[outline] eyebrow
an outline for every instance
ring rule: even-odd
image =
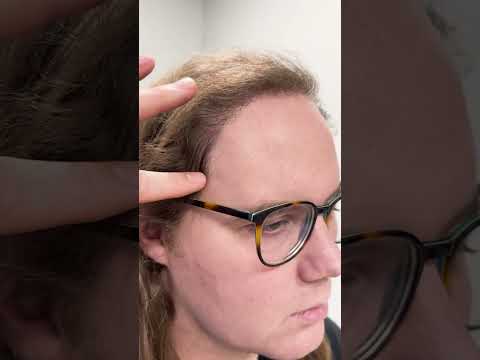
[[[252,212],[256,212],[274,206],[284,203],[286,202],[284,201],[268,201],[270,202],[265,202],[253,208],[247,210],[245,211]],[[337,188],[333,191],[321,205],[322,205],[327,204],[337,196],[341,191],[341,184],[339,184]]]

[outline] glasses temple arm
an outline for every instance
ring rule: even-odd
[[[249,212],[239,210],[227,207],[213,203],[205,202],[199,200],[186,198],[182,200],[185,203],[202,208],[211,210],[243,219],[251,221],[253,215]]]

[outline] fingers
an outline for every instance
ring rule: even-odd
[[[159,114],[159,113],[169,111],[184,104],[192,98],[198,90],[195,81],[190,78],[184,78],[172,84],[169,84],[139,91],[139,100],[140,104],[139,109],[139,117],[140,121],[150,118]]]
[[[143,79],[147,76],[153,71],[155,64],[154,60],[152,58],[146,57],[141,57],[143,56],[139,57],[139,80]]]
[[[139,90],[139,117],[140,121],[150,118],[157,115],[162,112],[173,110],[175,108],[184,104],[192,98],[198,90],[195,82],[193,79],[186,77],[174,83],[163,85],[148,89]],[[139,57],[139,79],[142,80],[152,72],[155,65],[153,58],[143,57]]]
[[[76,163],[42,161],[0,157],[0,186],[2,193],[0,204],[0,235],[20,233],[50,228],[66,224],[74,224],[97,221],[112,216],[116,215],[138,206],[138,162],[74,162]]]
[[[139,203],[141,204],[180,197],[199,191],[205,186],[206,180],[205,176],[200,173],[165,173],[146,171],[141,170],[139,173]],[[140,121],[153,117],[162,112],[169,111],[184,104],[194,96],[197,90],[196,82],[190,78],[184,78],[172,84],[163,85],[152,88],[139,91],[139,117]],[[151,58],[140,57],[139,62],[139,78],[143,79],[154,69],[154,62]]]
[[[139,202],[140,204],[182,197],[201,190],[206,185],[206,177],[201,173],[192,172],[188,173],[165,173],[146,171],[141,170],[139,173]]]
[[[46,24],[59,18],[71,15],[94,6],[103,1],[101,0],[74,0],[70,1],[60,0],[14,0],[10,1],[0,1],[0,38],[5,38],[31,31],[38,27]]]

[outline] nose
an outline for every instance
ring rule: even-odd
[[[306,282],[315,282],[327,278],[338,277],[341,273],[341,253],[338,245],[335,243],[337,235],[337,227],[334,219],[325,220],[322,216],[319,216],[311,235],[302,251],[299,255],[298,269],[300,278]]]

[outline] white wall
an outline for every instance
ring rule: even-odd
[[[337,0],[299,0],[295,1],[287,0],[205,0],[204,43],[204,49],[208,51],[236,47],[240,48],[285,51],[289,52],[297,56],[320,79],[320,94],[326,108],[339,127],[341,112],[341,47],[340,40],[341,2]]]
[[[154,71],[145,82],[142,82],[142,86],[148,86],[154,79],[158,79],[162,73],[179,65],[189,58],[193,52],[198,52],[202,50],[203,36],[203,0],[139,0],[139,54],[154,57],[156,61],[156,67]]]
[[[341,80],[341,46],[340,42],[341,0],[195,0],[140,0],[140,54],[155,56],[157,60],[157,72],[151,77],[156,78],[161,73],[176,65],[193,53],[201,51],[211,51],[230,48],[255,49],[279,51],[294,55],[317,76],[320,86],[320,94],[324,107],[331,114],[337,149],[340,158]],[[333,292],[329,316],[340,325],[341,318],[341,280],[336,278],[333,285]]]

